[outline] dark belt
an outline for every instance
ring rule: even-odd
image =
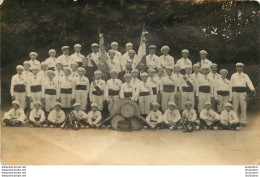
[[[163,91],[165,92],[169,92],[167,93],[171,92],[175,92],[174,91],[175,86],[173,85],[163,85]]]
[[[76,62],[78,65],[78,67],[82,67],[83,65],[83,63],[81,62]]]
[[[152,87],[154,88],[152,88],[153,94],[153,95],[157,95],[157,88]]]
[[[72,94],[72,88],[61,88],[61,92],[59,93],[64,94]]]
[[[182,88],[183,92],[193,92],[193,86],[189,87],[183,86]]]
[[[229,91],[217,91],[217,95],[224,96],[229,96]]]
[[[25,92],[25,85],[23,84],[16,84],[18,85],[14,85],[14,92],[22,93]]]
[[[87,90],[87,86],[85,85],[76,85],[76,90]]]
[[[235,92],[242,93],[246,92],[246,87],[232,87],[232,92]]]
[[[124,96],[125,98],[129,98],[132,97],[132,92],[124,92]]]
[[[37,121],[40,121],[40,117],[35,117],[33,118]]]
[[[119,92],[119,90],[115,90],[109,89],[109,94],[108,92],[109,96],[114,96],[119,95],[120,90]]]
[[[180,92],[180,88],[178,86],[177,88],[177,92]]]
[[[40,92],[42,88],[41,85],[34,85],[36,86],[31,86],[30,88],[32,93],[33,92]]]
[[[158,122],[156,120],[152,120],[151,118],[150,122]]]
[[[140,91],[139,96],[147,96],[151,94],[148,92],[141,92]]]
[[[102,96],[103,95],[103,91],[99,92],[95,91],[92,91],[92,94],[98,96]]]
[[[206,93],[210,93],[210,86],[200,86],[199,88],[199,92]]]
[[[49,67],[48,70],[50,70],[55,71],[55,67]]]
[[[56,90],[54,89],[45,89],[45,94],[52,95],[56,95]]]

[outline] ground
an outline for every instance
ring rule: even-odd
[[[72,165],[105,165],[109,164],[113,165],[117,164],[120,165],[124,164],[133,165],[186,165],[231,165],[260,164],[260,133],[259,128],[260,124],[259,113],[249,115],[249,126],[238,131],[216,131],[207,130],[191,133],[184,133],[180,130],[176,131],[163,130],[153,131],[147,129],[133,132],[121,132],[113,130],[102,129],[102,130],[87,129],[75,131],[73,130],[65,130],[54,128],[38,128],[22,127],[18,128],[2,126],[1,160],[3,164],[10,165]]]

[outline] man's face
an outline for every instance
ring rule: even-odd
[[[211,105],[205,105],[205,109],[208,110],[212,109],[211,108]]]
[[[174,72],[176,73],[180,73],[180,68],[178,67],[174,67]]]
[[[69,53],[69,49],[64,49],[63,52],[64,55],[68,55]]]
[[[53,79],[54,76],[53,73],[48,73],[47,75],[49,79]]]
[[[36,58],[36,55],[32,54],[34,55],[30,55],[30,59],[33,60],[37,59]]]
[[[131,70],[132,68],[132,63],[128,62],[126,64],[126,68],[127,70]]]
[[[192,70],[191,68],[185,68],[185,70],[187,74],[191,74]]]
[[[81,47],[75,47],[74,49],[76,53],[80,53],[81,49]]]
[[[57,111],[61,110],[61,106],[59,105],[55,105],[55,107],[54,107],[56,111]]]
[[[144,71],[146,69],[146,65],[144,63],[140,63],[140,70]]]
[[[76,106],[73,108],[77,111],[79,111],[81,106],[79,105],[77,106]]]
[[[65,76],[69,76],[71,74],[69,69],[65,69],[64,72]]]
[[[113,72],[110,74],[112,79],[116,79],[117,77],[117,73]]]
[[[51,52],[49,53],[50,57],[55,57],[56,56],[56,52]]]
[[[127,83],[131,83],[130,82],[132,78],[132,77],[127,76],[125,79]]]
[[[233,109],[229,106],[228,106],[224,108],[227,110],[225,111],[229,112]]]
[[[62,68],[62,64],[58,63],[56,65],[57,70],[62,70],[63,66]]]
[[[86,73],[82,70],[78,70],[77,72],[79,76],[82,76]]]
[[[182,55],[183,58],[188,58],[189,53],[187,52],[183,52]]]
[[[135,53],[131,52],[132,53],[128,53],[130,59],[133,59],[135,55]]]
[[[92,47],[91,49],[93,53],[97,53],[99,50],[99,48],[97,47]]]
[[[158,76],[161,77],[164,75],[164,71],[160,69],[159,71],[158,69]]]
[[[24,64],[24,68],[26,72],[27,71],[30,69],[30,64]]]
[[[200,71],[200,67],[194,67],[193,69],[195,73],[198,73]]]
[[[209,72],[209,70],[204,68],[204,70],[203,68],[201,72],[205,75],[207,75]]]
[[[173,111],[175,108],[175,106],[171,105],[168,106],[169,110]]]
[[[148,76],[142,76],[142,81],[146,82],[148,78]]]
[[[227,73],[220,73],[220,74],[222,78],[226,78],[227,77]]]
[[[169,76],[171,76],[173,71],[170,69],[166,69],[166,74]]]
[[[203,53],[200,53],[200,58],[202,59],[206,59],[207,55],[208,54]]]
[[[158,106],[153,106],[152,108],[155,113],[158,109]]]
[[[97,80],[101,79],[101,74],[95,74],[95,79]]]
[[[48,69],[48,66],[46,65],[42,65],[41,68],[44,72],[45,71]]]
[[[133,78],[137,78],[138,74],[137,72],[134,72],[131,74]]]
[[[105,69],[105,64],[100,62],[98,65],[99,70],[104,71]]]
[[[153,77],[155,73],[156,72],[148,72],[149,77]]]
[[[111,52],[109,52],[109,55],[111,59],[114,59],[115,55],[115,53]]]
[[[214,74],[215,73],[217,72],[217,67],[213,66],[212,68],[211,66],[211,70]]]
[[[73,64],[72,66],[71,64],[71,68],[74,73],[78,68],[77,65]]]
[[[36,110],[39,110],[41,106],[39,104],[35,104],[34,107]]]
[[[236,68],[237,72],[242,72],[243,71],[243,67],[241,66],[237,66]]]
[[[156,50],[157,49],[149,49],[149,53],[152,55],[155,54]]]
[[[161,51],[163,55],[168,55],[169,50],[168,49],[164,49]]]
[[[22,75],[23,71],[23,69],[17,69],[17,73],[20,75]]]
[[[114,44],[110,47],[114,50],[117,50],[118,49],[118,45]]]
[[[37,69],[33,69],[32,71],[33,75],[38,75],[36,74],[40,71]]]
[[[92,111],[95,112],[99,109],[98,108],[94,106],[95,107],[91,107]]]
[[[128,51],[133,49],[133,46],[127,46],[126,49]]]
[[[89,65],[88,64],[88,58],[86,57],[85,56],[82,60],[82,64],[85,66]]]
[[[13,104],[12,106],[16,111],[19,107],[19,105],[15,104]]]
[[[192,106],[193,105],[188,104],[184,107],[188,110],[191,110]]]

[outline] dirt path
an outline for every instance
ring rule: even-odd
[[[255,164],[260,164],[260,129],[260,117],[255,114],[250,116],[249,126],[238,131],[204,131],[191,133],[185,133],[178,131],[161,130],[157,131],[144,130],[132,132],[120,132],[112,130],[94,130],[90,129],[75,131],[50,128],[45,129],[24,127],[18,128],[8,127],[2,126],[2,154],[1,159],[2,163],[10,165],[16,164],[33,165],[31,164],[44,165],[63,165],[116,164],[153,164],[157,165],[161,164],[182,165],[232,165]]]

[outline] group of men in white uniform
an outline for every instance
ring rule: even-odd
[[[243,73],[244,63],[238,63],[235,65],[237,72],[233,74],[230,80],[227,79],[228,69],[223,69],[218,73],[218,65],[207,59],[207,53],[204,49],[199,52],[200,56],[200,62],[194,64],[189,58],[189,51],[185,49],[181,51],[182,57],[176,61],[169,53],[170,48],[164,45],[160,50],[162,54],[159,58],[156,54],[157,47],[154,45],[149,45],[149,53],[142,58],[139,58],[133,48],[133,43],[126,43],[126,51],[123,55],[118,50],[118,42],[112,42],[110,50],[106,53],[107,59],[102,59],[99,49],[99,45],[96,43],[91,44],[92,53],[85,57],[81,52],[81,44],[74,45],[75,54],[69,55],[70,46],[64,46],[61,48],[63,54],[56,58],[56,51],[53,49],[49,50],[50,57],[40,63],[37,59],[37,53],[32,51],[29,55],[31,59],[16,67],[17,74],[12,77],[10,89],[10,93],[13,101],[15,100],[19,102],[22,109],[33,110],[35,102],[40,103],[42,107],[47,114],[51,111],[52,105],[58,101],[61,105],[65,113],[69,113],[76,102],[82,111],[86,111],[88,103],[96,105],[99,111],[104,112],[104,105],[108,106],[108,112],[112,104],[120,99],[130,99],[138,103],[143,117],[147,117],[151,109],[151,103],[158,103],[161,107],[163,114],[168,109],[169,103],[174,103],[176,107],[180,112],[184,111],[187,102],[191,103],[192,107],[196,109],[196,112],[201,113],[206,103],[211,102],[212,108],[215,112],[220,113],[224,110],[226,104],[232,102],[234,110],[237,116],[239,105],[241,110],[240,122],[242,126],[246,126],[247,93],[247,86],[254,95],[255,90],[253,85],[247,74]],[[91,77],[87,74],[88,66],[97,65],[98,67],[101,63],[105,65],[105,69],[98,68]],[[109,72],[109,78],[101,79],[105,71]],[[30,102],[30,107],[26,102]]]

